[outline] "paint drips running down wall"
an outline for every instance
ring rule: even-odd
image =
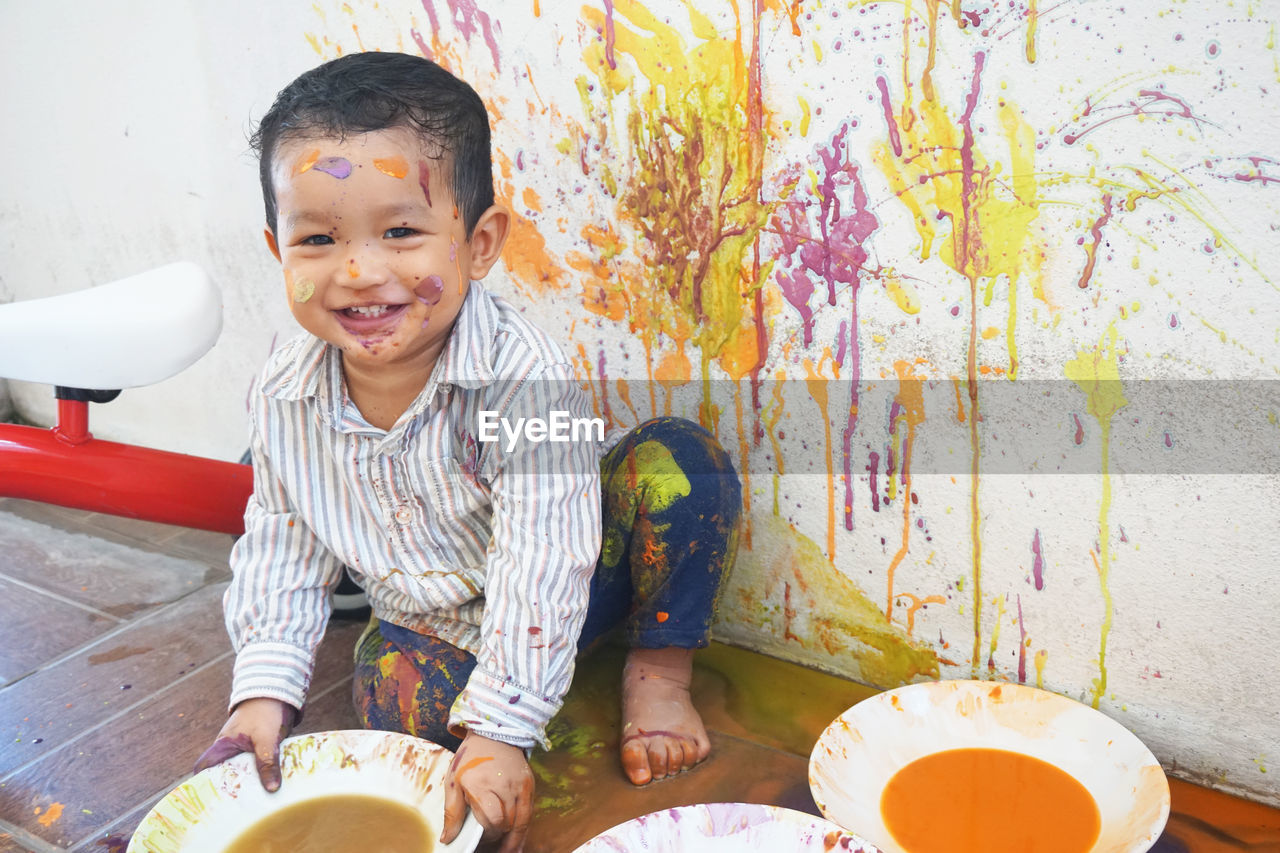
[[[1263,503],[1259,517],[1276,517],[1278,339],[1278,151],[1262,129],[1276,113],[1275,23],[1256,2],[1217,4],[1217,12],[1168,2],[1139,10],[1077,3],[1034,4],[621,0],[491,11],[465,0],[324,5],[307,37],[320,59],[371,47],[422,52],[473,82],[493,112],[501,199],[516,213],[506,292],[564,338],[603,417],[624,426],[671,411],[702,421],[735,456],[747,487],[748,529],[718,629],[721,638],[887,687],[923,677],[975,677],[1035,683],[1090,703],[1123,720],[1181,772],[1275,801],[1280,790],[1263,771],[1280,731],[1245,667],[1205,659],[1205,631],[1238,636],[1255,651],[1276,639],[1265,553],[1229,507]],[[1197,693],[1206,686],[1234,703],[1229,713]]]

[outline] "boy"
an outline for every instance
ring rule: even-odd
[[[726,455],[707,432],[685,420],[660,418],[623,435],[543,442],[493,429],[523,417],[584,422],[592,414],[567,357],[512,306],[477,283],[498,262],[510,216],[493,198],[487,112],[473,89],[427,60],[403,54],[368,53],[345,56],[304,74],[282,91],[254,135],[266,208],[266,242],[281,265],[292,312],[306,333],[271,355],[251,412],[255,487],[232,559],[234,579],[224,599],[228,629],[237,653],[228,720],[196,769],[251,750],[266,788],[279,787],[278,744],[297,722],[329,611],[329,591],[346,564],[365,586],[375,617],[356,647],[355,704],[364,725],[427,737],[457,751],[446,781],[444,844],[457,834],[468,806],[503,850],[519,850],[531,818],[533,782],[526,751],[547,743],[544,727],[560,706],[579,649],[625,619],[629,650],[622,683],[622,765],[635,785],[689,768],[707,756],[710,742],[688,694],[693,649],[707,644],[714,607],[736,544],[741,489]]]

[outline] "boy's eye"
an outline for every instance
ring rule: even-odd
[[[311,245],[315,246],[332,244],[334,242],[332,237],[326,234],[316,234],[306,237],[300,241],[300,245]]]
[[[415,235],[419,232],[414,228],[401,226],[388,229],[384,235],[388,239],[400,239],[410,237]]]

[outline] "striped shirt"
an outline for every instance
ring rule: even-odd
[[[369,425],[346,395],[339,350],[306,334],[275,351],[264,370],[252,406],[253,494],[245,511],[246,532],[232,551],[233,581],[225,596],[226,622],[236,653],[231,706],[251,697],[272,697],[302,708],[330,610],[329,593],[345,563],[362,580],[376,618],[445,640],[476,655],[477,666],[451,711],[449,724],[522,747],[548,746],[544,727],[559,708],[573,673],[576,642],[586,610],[588,585],[601,545],[599,459],[621,434],[582,430],[570,441],[514,439],[495,423],[519,424],[518,418],[571,419],[585,426],[593,412],[568,360],[556,344],[503,300],[473,281],[449,339],[422,392],[388,432]]]

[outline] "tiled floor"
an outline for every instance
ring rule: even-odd
[[[220,595],[226,583],[230,537],[12,500],[0,502],[0,851],[116,852],[150,806],[184,776],[223,721],[233,656],[221,622]],[[816,813],[807,785],[807,754],[820,731],[839,712],[872,692],[870,688],[724,646],[715,646],[699,654],[693,692],[711,730],[714,758],[691,773],[638,790],[627,783],[617,766],[617,679],[622,651],[607,646],[582,662],[564,711],[552,728],[556,749],[535,759],[537,810],[527,849],[533,853],[569,851],[607,827],[657,809],[698,802],[737,801],[772,803]],[[1174,782],[1174,814],[1156,852],[1280,851],[1280,812]],[[340,623],[330,626],[302,729],[306,731],[353,727],[349,700],[350,650],[361,625]]]

